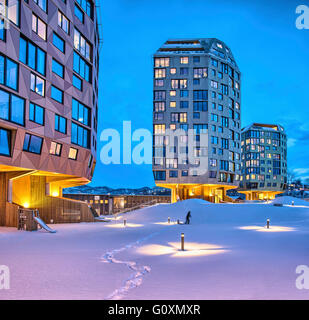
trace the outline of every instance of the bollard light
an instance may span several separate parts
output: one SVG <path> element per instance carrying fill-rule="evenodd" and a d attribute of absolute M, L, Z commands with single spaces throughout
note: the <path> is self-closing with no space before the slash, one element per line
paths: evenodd
<path fill-rule="evenodd" d="M 54 223 L 53 219 L 51 219 L 50 222 L 52 225 Z"/>
<path fill-rule="evenodd" d="M 184 233 L 181 233 L 181 250 L 184 251 Z"/>
<path fill-rule="evenodd" d="M 267 219 L 267 229 L 269 229 L 270 219 Z"/>
<path fill-rule="evenodd" d="M 124 219 L 124 226 L 126 226 L 126 219 Z"/>
<path fill-rule="evenodd" d="M 180 224 L 179 219 L 177 219 L 177 224 Z"/>
<path fill-rule="evenodd" d="M 294 206 L 294 201 L 292 201 L 292 206 Z"/>
<path fill-rule="evenodd" d="M 170 217 L 168 217 L 168 224 L 170 224 Z"/>

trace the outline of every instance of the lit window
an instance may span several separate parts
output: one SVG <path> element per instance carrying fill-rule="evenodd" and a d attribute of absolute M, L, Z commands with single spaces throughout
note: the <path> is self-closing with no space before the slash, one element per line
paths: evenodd
<path fill-rule="evenodd" d="M 170 74 L 176 74 L 177 70 L 176 68 L 171 68 L 170 70 Z"/>
<path fill-rule="evenodd" d="M 58 10 L 58 26 L 62 28 L 68 35 L 69 33 L 69 21 L 65 16 L 63 13 Z"/>
<path fill-rule="evenodd" d="M 163 57 L 161 58 L 162 57 L 158 58 L 156 57 L 154 60 L 155 67 L 168 67 L 169 65 L 170 59 L 168 58 Z"/>
<path fill-rule="evenodd" d="M 32 28 L 33 32 L 34 32 L 40 37 L 44 40 L 46 40 L 46 29 L 47 27 L 45 23 L 39 18 L 34 14 L 32 14 Z"/>
<path fill-rule="evenodd" d="M 7 8 L 6 9 L 6 15 L 9 20 L 18 26 L 19 26 L 20 14 L 20 1 L 18 0 L 7 0 L 6 3 Z"/>
<path fill-rule="evenodd" d="M 176 96 L 176 91 L 175 90 L 171 90 L 170 92 L 170 96 Z"/>
<path fill-rule="evenodd" d="M 78 150 L 74 148 L 71 147 L 69 150 L 69 154 L 68 158 L 74 160 L 78 159 L 77 158 Z"/>
<path fill-rule="evenodd" d="M 189 57 L 181 57 L 180 59 L 180 63 L 183 64 L 188 64 L 189 62 Z"/>
<path fill-rule="evenodd" d="M 172 108 L 176 107 L 176 101 L 170 101 L 170 107 L 174 107 Z"/>
<path fill-rule="evenodd" d="M 50 153 L 50 154 L 58 156 L 61 156 L 62 144 L 54 142 L 51 142 Z"/>
<path fill-rule="evenodd" d="M 83 56 L 90 61 L 91 61 L 91 45 L 81 33 L 76 29 L 74 29 L 74 48 Z"/>

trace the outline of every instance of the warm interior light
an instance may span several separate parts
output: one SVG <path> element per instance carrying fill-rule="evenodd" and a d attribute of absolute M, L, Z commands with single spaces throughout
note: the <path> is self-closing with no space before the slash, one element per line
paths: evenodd
<path fill-rule="evenodd" d="M 60 194 L 56 191 L 55 190 L 52 194 L 53 197 L 58 197 L 59 195 Z"/>
<path fill-rule="evenodd" d="M 29 206 L 30 206 L 28 202 L 25 202 L 23 205 L 24 208 L 29 208 Z"/>

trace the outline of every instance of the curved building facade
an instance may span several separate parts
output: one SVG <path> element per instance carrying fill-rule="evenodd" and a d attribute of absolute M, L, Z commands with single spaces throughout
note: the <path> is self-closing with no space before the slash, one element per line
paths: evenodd
<path fill-rule="evenodd" d="M 1 0 L 2 8 L 0 18 L 1 25 L 0 36 L 0 181 L 1 185 L 0 206 L 0 225 L 15 225 L 14 217 L 17 206 L 39 209 L 41 217 L 56 222 L 84 220 L 81 213 L 85 211 L 82 203 L 68 203 L 62 197 L 62 188 L 89 183 L 92 177 L 96 160 L 96 140 L 98 112 L 98 78 L 100 37 L 98 27 L 98 19 L 95 3 L 90 0 L 38 0 Z"/>
<path fill-rule="evenodd" d="M 154 72 L 153 125 L 154 134 L 153 143 L 153 171 L 156 185 L 172 189 L 172 202 L 179 200 L 191 198 L 200 198 L 215 202 L 227 201 L 226 191 L 238 187 L 240 178 L 241 108 L 241 74 L 230 48 L 223 41 L 213 38 L 199 39 L 170 39 L 161 46 L 154 55 Z"/>

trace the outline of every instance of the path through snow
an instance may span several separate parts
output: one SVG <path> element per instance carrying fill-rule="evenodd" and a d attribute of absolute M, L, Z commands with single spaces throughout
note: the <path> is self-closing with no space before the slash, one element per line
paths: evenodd
<path fill-rule="evenodd" d="M 130 290 L 135 288 L 141 285 L 143 281 L 144 276 L 151 271 L 151 266 L 144 266 L 140 265 L 133 261 L 124 261 L 116 259 L 115 255 L 127 250 L 136 248 L 142 243 L 161 233 L 162 232 L 156 232 L 123 247 L 119 249 L 115 249 L 106 253 L 101 259 L 103 263 L 109 263 L 122 264 L 126 265 L 130 269 L 135 272 L 125 281 L 125 285 L 118 289 L 114 290 L 105 300 L 119 300 L 123 298 L 127 295 Z"/>

